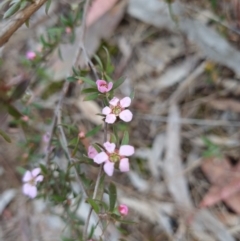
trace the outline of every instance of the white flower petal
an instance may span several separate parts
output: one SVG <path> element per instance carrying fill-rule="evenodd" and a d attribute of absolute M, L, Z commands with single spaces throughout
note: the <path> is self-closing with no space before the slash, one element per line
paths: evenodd
<path fill-rule="evenodd" d="M 32 180 L 32 175 L 30 171 L 26 171 L 22 179 L 23 182 L 30 182 L 28 181 Z"/>
<path fill-rule="evenodd" d="M 119 118 L 126 122 L 130 122 L 132 119 L 133 115 L 131 111 L 127 109 L 125 110 L 124 110 L 119 114 Z"/>
<path fill-rule="evenodd" d="M 31 172 L 33 177 L 35 177 L 40 174 L 41 170 L 40 168 L 36 168 L 31 171 L 33 172 Z"/>
<path fill-rule="evenodd" d="M 129 145 L 122 145 L 119 150 L 119 154 L 122 156 L 130 156 L 134 154 L 134 150 L 135 151 L 133 146 Z"/>
<path fill-rule="evenodd" d="M 117 105 L 119 101 L 119 99 L 115 97 L 113 99 L 108 102 L 113 106 L 117 106 Z"/>
<path fill-rule="evenodd" d="M 104 169 L 105 173 L 109 176 L 112 176 L 114 171 L 114 163 L 113 163 L 109 161 L 104 164 Z"/>
<path fill-rule="evenodd" d="M 111 124 L 113 124 L 116 120 L 116 115 L 112 114 L 110 114 L 106 116 L 105 122 Z"/>
<path fill-rule="evenodd" d="M 95 156 L 93 160 L 94 160 L 95 163 L 100 164 L 108 160 L 108 156 L 105 152 L 101 152 L 99 153 Z"/>
<path fill-rule="evenodd" d="M 121 159 L 119 164 L 119 168 L 121 172 L 128 172 L 129 170 L 129 159 L 128 158 L 124 158 L 122 159 Z"/>
<path fill-rule="evenodd" d="M 102 109 L 102 114 L 107 115 L 111 113 L 111 109 L 107 106 Z"/>
<path fill-rule="evenodd" d="M 103 144 L 107 151 L 107 152 L 112 153 L 114 152 L 116 147 L 115 143 L 106 142 Z"/>
<path fill-rule="evenodd" d="M 124 98 L 120 100 L 120 106 L 123 108 L 129 107 L 131 103 L 131 98 L 129 97 L 124 97 Z"/>

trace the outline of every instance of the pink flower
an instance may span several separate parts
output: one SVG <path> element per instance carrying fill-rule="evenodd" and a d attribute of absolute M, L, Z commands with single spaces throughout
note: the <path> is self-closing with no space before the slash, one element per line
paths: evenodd
<path fill-rule="evenodd" d="M 105 141 L 104 146 L 106 150 L 105 152 L 103 151 L 99 153 L 93 158 L 95 163 L 99 164 L 104 163 L 104 170 L 108 176 L 112 176 L 114 171 L 114 167 L 115 163 L 119 162 L 119 168 L 121 172 L 128 172 L 129 170 L 129 159 L 125 156 L 130 156 L 134 154 L 134 147 L 129 145 L 124 145 L 120 146 L 119 150 L 116 149 L 116 147 L 115 143 L 106 142 Z"/>
<path fill-rule="evenodd" d="M 112 89 L 113 85 L 113 83 L 111 82 L 108 83 L 107 81 L 103 80 L 98 80 L 96 81 L 97 87 L 99 92 L 104 93 L 108 92 Z"/>
<path fill-rule="evenodd" d="M 114 97 L 109 103 L 110 103 L 110 107 L 107 106 L 103 108 L 102 113 L 102 114 L 106 115 L 106 117 L 105 122 L 111 124 L 115 122 L 118 116 L 119 116 L 119 118 L 126 122 L 130 122 L 132 119 L 133 115 L 131 111 L 125 108 L 129 107 L 131 103 L 131 99 L 130 97 L 126 97 L 120 100 L 118 98 Z"/>
<path fill-rule="evenodd" d="M 49 143 L 50 139 L 50 133 L 48 132 L 46 132 L 42 137 L 43 142 L 47 144 Z"/>
<path fill-rule="evenodd" d="M 41 175 L 39 175 L 41 171 L 41 169 L 40 168 L 36 168 L 31 171 L 26 171 L 26 172 L 23 177 L 22 181 L 24 182 L 22 190 L 24 194 L 30 197 L 31 198 L 35 198 L 37 195 L 37 188 L 36 186 L 38 182 L 42 182 L 43 180 L 43 176 Z"/>
<path fill-rule="evenodd" d="M 26 54 L 26 58 L 30 60 L 31 60 L 35 59 L 36 55 L 36 53 L 32 51 L 28 51 Z"/>
<path fill-rule="evenodd" d="M 72 28 L 70 27 L 66 27 L 65 30 L 66 33 L 69 34 L 72 32 Z"/>
<path fill-rule="evenodd" d="M 29 120 L 29 117 L 25 115 L 21 117 L 22 120 L 26 122 L 30 121 Z"/>
<path fill-rule="evenodd" d="M 85 138 L 85 132 L 84 131 L 80 131 L 78 135 L 79 138 L 81 139 Z"/>
<path fill-rule="evenodd" d="M 118 210 L 121 215 L 124 216 L 128 215 L 128 210 L 129 212 L 127 205 L 123 204 L 121 204 L 120 206 L 119 204 Z"/>
<path fill-rule="evenodd" d="M 98 154 L 97 150 L 92 146 L 90 145 L 88 148 L 88 157 L 92 159 Z"/>

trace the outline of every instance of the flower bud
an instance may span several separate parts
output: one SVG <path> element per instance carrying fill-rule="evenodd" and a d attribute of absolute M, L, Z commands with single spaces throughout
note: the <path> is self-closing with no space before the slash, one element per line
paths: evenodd
<path fill-rule="evenodd" d="M 121 204 L 120 206 L 119 204 L 118 210 L 121 215 L 124 216 L 128 215 L 128 209 L 127 205 L 123 204 Z"/>

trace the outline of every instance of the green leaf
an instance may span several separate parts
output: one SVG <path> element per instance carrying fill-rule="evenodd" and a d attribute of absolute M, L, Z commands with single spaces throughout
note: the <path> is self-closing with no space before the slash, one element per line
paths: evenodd
<path fill-rule="evenodd" d="M 46 168 L 47 167 L 42 164 L 40 164 L 40 167 L 43 174 L 47 175 L 48 171 L 48 169 Z"/>
<path fill-rule="evenodd" d="M 51 5 L 52 0 L 49 0 L 46 2 L 45 13 L 48 14 L 49 9 Z"/>
<path fill-rule="evenodd" d="M 20 175 L 24 175 L 27 170 L 20 166 L 18 166 L 17 165 L 16 170 Z"/>
<path fill-rule="evenodd" d="M 117 198 L 117 193 L 116 186 L 112 183 L 110 183 L 109 188 L 109 211 L 112 212 L 113 212 L 116 202 Z"/>
<path fill-rule="evenodd" d="M 11 6 L 5 13 L 3 17 L 3 19 L 4 19 L 8 18 L 14 14 L 20 9 L 21 5 L 21 1 L 20 1 L 16 3 Z"/>
<path fill-rule="evenodd" d="M 102 124 L 101 124 L 97 126 L 91 130 L 92 131 L 87 132 L 85 136 L 88 137 L 92 136 L 98 133 L 102 128 Z"/>
<path fill-rule="evenodd" d="M 0 134 L 5 140 L 6 141 L 9 143 L 11 143 L 11 140 L 9 136 L 4 132 L 0 129 Z"/>
<path fill-rule="evenodd" d="M 103 46 L 104 49 L 106 53 L 107 57 L 106 70 L 107 74 L 111 74 L 113 72 L 114 68 L 114 66 L 112 65 L 109 53 L 106 47 Z"/>
<path fill-rule="evenodd" d="M 77 138 L 77 142 L 73 151 L 71 155 L 71 157 L 74 157 L 76 155 L 78 148 L 79 142 L 79 138 Z"/>
<path fill-rule="evenodd" d="M 26 27 L 29 28 L 29 20 L 28 18 L 25 22 Z"/>
<path fill-rule="evenodd" d="M 121 145 L 127 145 L 129 142 L 129 135 L 128 131 L 124 131 L 124 134 L 122 140 Z"/>
<path fill-rule="evenodd" d="M 92 80 L 86 77 L 81 77 L 83 76 L 79 77 L 78 78 L 86 83 L 87 83 L 92 86 L 95 87 L 96 87 L 96 83 Z"/>
<path fill-rule="evenodd" d="M 85 88 L 87 89 L 83 89 L 82 92 L 84 94 L 96 92 L 98 93 L 98 90 L 95 88 Z"/>
<path fill-rule="evenodd" d="M 119 218 L 115 218 L 115 220 L 121 223 L 126 224 L 136 224 L 138 223 L 130 220 L 126 220 Z"/>
<path fill-rule="evenodd" d="M 67 81 L 72 82 L 76 82 L 77 78 L 76 78 L 72 76 L 68 77 L 67 76 Z"/>
<path fill-rule="evenodd" d="M 85 101 L 93 100 L 97 99 L 99 94 L 98 93 L 94 93 L 92 94 L 91 94 L 85 97 L 84 100 Z"/>
<path fill-rule="evenodd" d="M 135 96 L 135 90 L 133 90 L 130 95 L 129 98 L 130 96 L 131 100 L 133 100 Z"/>
<path fill-rule="evenodd" d="M 122 77 L 120 78 L 116 81 L 113 83 L 113 87 L 112 90 L 113 90 L 119 87 L 125 80 L 126 79 Z"/>
<path fill-rule="evenodd" d="M 119 141 L 118 133 L 116 125 L 113 125 L 113 132 L 116 138 L 116 141 L 115 143 L 118 147 Z"/>
<path fill-rule="evenodd" d="M 88 197 L 87 201 L 92 207 L 97 214 L 99 213 L 99 206 L 98 205 L 93 199 L 89 198 Z"/>
<path fill-rule="evenodd" d="M 101 60 L 97 55 L 94 55 L 95 60 L 96 60 L 99 65 L 99 66 L 103 72 L 104 68 Z"/>
<path fill-rule="evenodd" d="M 116 143 L 117 141 L 116 137 L 112 132 L 110 135 L 110 142 L 112 143 Z"/>
<path fill-rule="evenodd" d="M 14 106 L 10 105 L 8 105 L 8 113 L 14 117 L 18 119 L 21 117 L 22 117 L 22 115 Z"/>

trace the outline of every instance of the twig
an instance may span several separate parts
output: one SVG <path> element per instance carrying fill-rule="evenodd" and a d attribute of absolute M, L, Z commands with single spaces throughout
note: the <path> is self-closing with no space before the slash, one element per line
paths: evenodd
<path fill-rule="evenodd" d="M 236 121 L 230 121 L 216 120 L 198 119 L 184 118 L 180 118 L 178 121 L 182 124 L 187 124 L 205 126 L 225 126 L 240 127 L 240 122 Z M 152 121 L 167 122 L 168 122 L 168 118 L 163 116 L 154 115 L 150 114 L 144 114 L 136 113 L 135 115 L 140 118 L 143 119 Z"/>
<path fill-rule="evenodd" d="M 9 24 L 6 24 L 5 28 L 4 28 L 2 33 L 0 35 L 0 47 L 2 47 L 9 39 L 14 33 L 16 31 L 40 8 L 43 4 L 47 2 L 47 0 L 37 0 L 25 8 L 20 12 L 17 14 L 16 15 L 14 19 L 10 19 L 9 22 Z"/>
<path fill-rule="evenodd" d="M 102 163 L 99 168 L 99 170 L 96 182 L 94 189 L 94 191 L 92 199 L 95 199 L 97 195 L 97 193 L 99 186 L 102 173 L 103 165 Z M 84 240 L 87 240 L 87 232 L 90 220 L 91 215 L 93 210 L 93 208 L 91 208 L 88 215 L 86 222 L 84 231 L 83 236 Z M 104 128 L 104 142 L 108 141 L 107 140 L 107 123 L 105 123 Z"/>
<path fill-rule="evenodd" d="M 61 109 L 59 109 L 57 119 L 57 125 L 61 135 L 62 141 L 62 147 L 64 150 L 68 160 L 70 163 L 74 163 L 74 160 L 73 160 L 69 151 L 67 141 L 66 136 L 63 129 L 61 121 Z M 77 181 L 80 186 L 80 187 L 83 192 L 85 198 L 88 198 L 88 196 L 85 189 L 81 179 L 78 173 L 77 169 L 75 165 L 73 165 L 75 174 Z"/>

